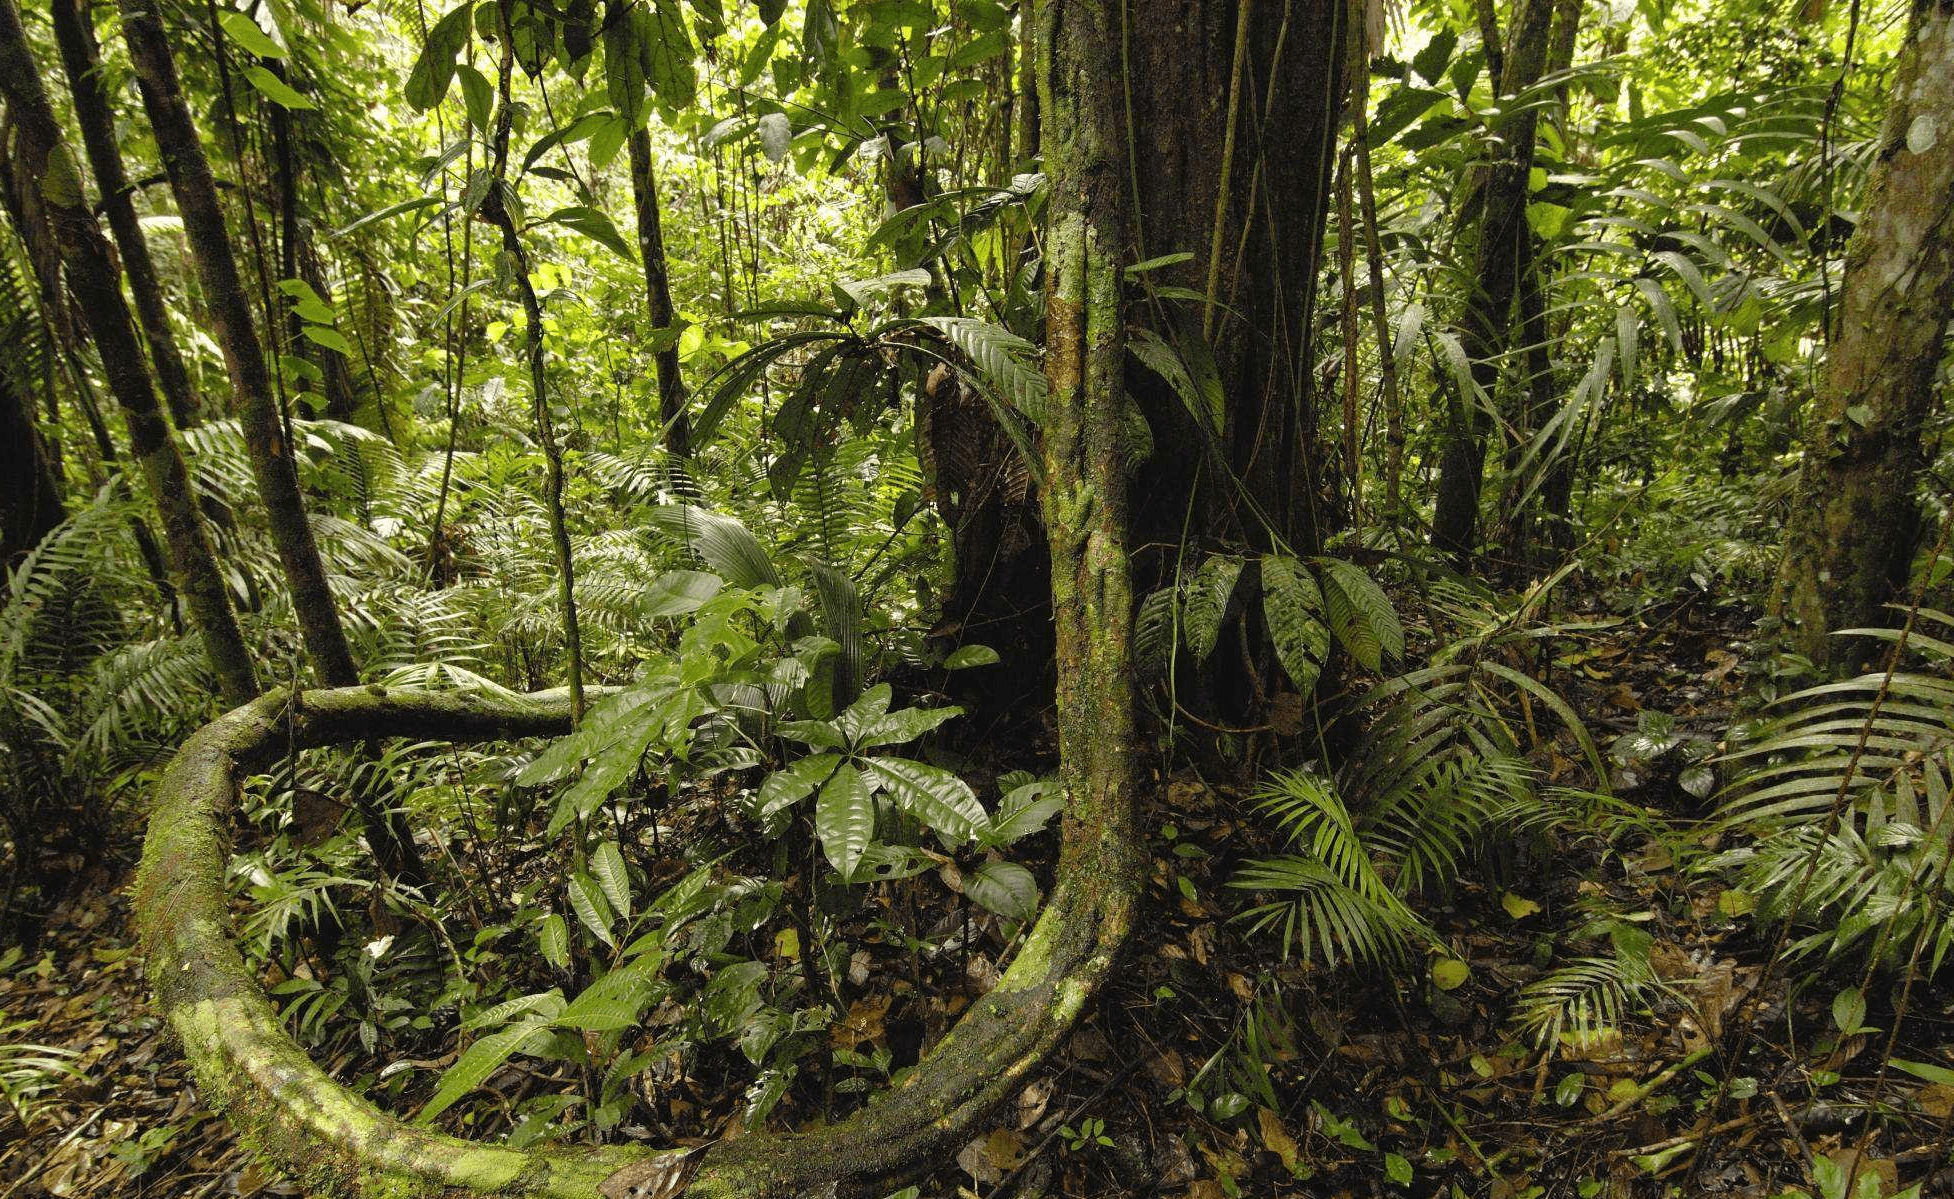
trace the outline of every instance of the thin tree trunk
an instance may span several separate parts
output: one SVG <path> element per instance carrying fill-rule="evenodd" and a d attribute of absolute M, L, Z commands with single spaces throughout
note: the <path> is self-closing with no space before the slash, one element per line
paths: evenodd
<path fill-rule="evenodd" d="M 28 400 L 5 369 L 0 369 L 0 595 L 6 590 L 5 574 L 67 516 L 59 478 L 54 469 Z"/>
<path fill-rule="evenodd" d="M 258 680 L 211 548 L 186 467 L 144 364 L 142 347 L 123 297 L 109 247 L 88 207 L 78 162 L 67 145 L 28 47 L 13 0 L 0 0 L 0 83 L 39 194 L 59 243 L 68 281 L 94 337 L 110 387 L 124 409 L 133 448 L 163 519 L 173 580 L 199 630 L 222 693 L 232 704 L 247 702 L 258 694 Z"/>
<path fill-rule="evenodd" d="M 1503 357 L 1510 344 L 1510 323 L 1529 231 L 1525 217 L 1538 111 L 1526 106 L 1508 112 L 1494 124 L 1495 139 L 1476 205 L 1477 239 L 1471 276 L 1476 291 L 1464 304 L 1458 330 L 1474 386 L 1490 403 L 1497 390 Z M 1448 408 L 1432 532 L 1432 545 L 1459 560 L 1469 559 L 1476 550 L 1478 513 L 1490 416 L 1468 394 L 1456 394 Z M 1502 103 L 1537 83 L 1543 74 L 1550 41 L 1553 0 L 1518 0 L 1498 82 Z"/>
<path fill-rule="evenodd" d="M 1537 435 L 1547 425 L 1560 401 L 1560 379 L 1553 365 L 1554 324 L 1549 312 L 1553 272 L 1544 241 L 1528 232 L 1522 235 L 1518 313 L 1521 323 L 1524 377 L 1521 430 L 1527 436 Z M 1536 501 L 1511 492 L 1513 502 L 1508 511 L 1510 556 L 1517 567 L 1545 570 L 1552 563 L 1553 551 L 1564 551 L 1571 546 L 1569 515 L 1573 477 L 1573 444 L 1566 428 L 1557 435 L 1558 450 L 1542 450 L 1535 460 L 1543 473 Z M 1584 0 L 1557 0 L 1545 73 L 1555 76 L 1571 68 Z M 1561 87 L 1556 112 L 1565 132 L 1568 99 L 1566 87 Z M 1525 444 L 1522 440 L 1509 448 L 1509 466 L 1517 463 Z"/>
<path fill-rule="evenodd" d="M 1018 9 L 1019 41 L 1019 73 L 1016 88 L 1015 116 L 1018 126 L 1015 162 L 1006 166 L 1027 171 L 1041 154 L 1041 134 L 1040 94 L 1038 82 L 1038 50 L 1033 0 L 1019 0 Z"/>
<path fill-rule="evenodd" d="M 200 419 L 200 400 L 173 333 L 161 283 L 131 199 L 133 191 L 120 155 L 113 107 L 101 74 L 99 48 L 83 0 L 52 0 L 53 27 L 71 89 L 74 112 L 89 163 L 99 191 L 99 201 L 117 247 L 157 383 L 178 429 L 193 427 Z"/>
<path fill-rule="evenodd" d="M 1865 639 L 1831 637 L 1841 629 L 1895 624 L 1887 604 L 1904 592 L 1922 526 L 1915 492 L 1926 461 L 1921 431 L 1933 408 L 1935 378 L 1954 306 L 1954 0 L 1925 0 L 1914 3 L 1909 41 L 1896 66 L 1894 88 L 1858 224 L 1849 246 L 1840 303 L 1808 442 L 1797 504 L 1787 534 L 1780 607 L 1794 648 L 1837 674 L 1862 669 L 1876 648 Z"/>
<path fill-rule="evenodd" d="M 494 137 L 490 187 L 480 209 L 482 216 L 501 231 L 504 250 L 514 264 L 513 274 L 525 314 L 527 336 L 526 357 L 530 373 L 535 425 L 545 458 L 546 475 L 545 502 L 557 560 L 560 604 L 564 623 L 568 687 L 573 725 L 581 722 L 584 709 L 583 661 L 578 613 L 575 601 L 573 556 L 563 506 L 564 468 L 548 400 L 543 322 L 540 302 L 530 277 L 527 255 L 505 198 L 508 145 L 514 120 L 510 92 L 514 53 L 505 45 L 501 57 L 498 86 L 499 110 Z M 506 29 L 507 9 L 502 10 Z"/>
<path fill-rule="evenodd" d="M 1125 360 L 1121 262 L 1127 242 L 1124 120 L 1120 94 L 1118 10 L 1106 0 L 1045 0 L 1039 5 L 1040 97 L 1052 201 L 1048 231 L 1046 373 L 1051 388 L 1050 417 L 1040 444 L 1045 477 L 1041 498 L 1052 561 L 1052 598 L 1056 639 L 1058 735 L 1067 804 L 1060 871 L 1100 878 L 1109 890 L 1130 886 L 1143 856 L 1138 834 L 1134 675 L 1131 648 L 1133 592 L 1127 537 L 1127 481 L 1119 441 Z"/>
<path fill-rule="evenodd" d="M 120 0 L 124 29 L 143 99 L 183 221 L 191 256 L 201 279 L 214 333 L 226 359 L 256 480 L 267 511 L 271 534 L 285 572 L 306 651 L 321 678 L 335 687 L 356 684 L 358 671 L 337 612 L 300 489 L 297 470 L 217 196 L 214 180 L 182 91 L 160 16 L 148 0 Z"/>
<path fill-rule="evenodd" d="M 1354 2 L 1350 7 L 1352 23 L 1350 73 L 1353 157 L 1352 170 L 1361 204 L 1361 212 L 1369 286 L 1369 312 L 1378 348 L 1381 398 L 1385 423 L 1385 518 L 1394 536 L 1402 519 L 1402 465 L 1405 442 L 1395 360 L 1395 345 L 1386 310 L 1385 283 L 1369 146 L 1368 109 L 1371 50 L 1367 31 L 1355 27 L 1362 6 Z"/>
<path fill-rule="evenodd" d="M 686 395 L 680 368 L 674 307 L 670 294 L 667 262 L 662 233 L 660 207 L 649 132 L 641 128 L 630 134 L 628 144 L 639 244 L 645 274 L 647 309 L 655 337 L 663 338 L 654 358 L 659 399 L 659 412 L 666 450 L 682 459 L 690 455 L 689 424 L 686 414 Z"/>

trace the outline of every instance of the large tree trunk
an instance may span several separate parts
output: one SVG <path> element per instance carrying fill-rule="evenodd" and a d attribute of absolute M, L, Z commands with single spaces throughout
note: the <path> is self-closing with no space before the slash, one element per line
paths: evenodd
<path fill-rule="evenodd" d="M 123 25 L 142 96 L 184 224 L 191 255 L 203 286 L 213 329 L 227 363 L 255 476 L 266 509 L 270 530 L 285 573 L 308 656 L 322 679 L 338 687 L 358 682 L 358 670 L 341 624 L 302 496 L 292 450 L 236 262 L 211 171 L 183 94 L 160 16 L 148 0 L 121 0 Z"/>
<path fill-rule="evenodd" d="M 1330 200 L 1336 121 L 1344 103 L 1346 4 L 1336 0 L 1277 3 L 1266 0 L 1193 0 L 1183 5 L 1141 6 L 1131 14 L 1131 66 L 1121 86 L 1130 92 L 1137 164 L 1121 180 L 1137 197 L 1138 210 L 1127 233 L 1130 261 L 1184 252 L 1193 260 L 1150 275 L 1150 281 L 1202 291 L 1205 303 L 1169 305 L 1188 338 L 1201 331 L 1211 343 L 1226 410 L 1217 446 L 1228 470 L 1243 480 L 1250 509 L 1198 450 L 1207 438 L 1182 401 L 1152 378 L 1136 379 L 1135 395 L 1154 432 L 1156 454 L 1142 468 L 1134 489 L 1135 544 L 1178 544 L 1198 472 L 1203 484 L 1192 524 L 1194 533 L 1228 533 L 1267 545 L 1269 532 L 1304 552 L 1313 552 L 1330 526 L 1328 483 L 1319 470 L 1310 342 L 1314 286 Z"/>
<path fill-rule="evenodd" d="M 1926 461 L 1921 429 L 1930 413 L 1948 320 L 1954 313 L 1954 0 L 1921 0 L 1914 5 L 1910 39 L 1895 69 L 1894 90 L 1856 231 L 1850 243 L 1841 296 L 1795 510 L 1787 534 L 1781 605 L 1793 646 L 1837 674 L 1861 669 L 1875 647 L 1865 639 L 1830 637 L 1841 629 L 1895 624 L 1887 604 L 1903 594 L 1921 533 L 1916 488 Z"/>
<path fill-rule="evenodd" d="M 6 590 L 5 574 L 66 517 L 59 477 L 54 470 L 25 393 L 17 388 L 9 372 L 0 368 L 0 595 Z"/>
<path fill-rule="evenodd" d="M 663 241 L 660 206 L 649 133 L 641 128 L 629 135 L 628 145 L 638 238 L 645 278 L 648 315 L 656 337 L 663 338 L 654 356 L 660 415 L 666 450 L 681 459 L 690 455 L 689 425 L 686 415 L 686 393 L 682 378 L 677 345 L 676 314 L 670 293 L 667 260 Z"/>
<path fill-rule="evenodd" d="M 1471 276 L 1475 290 L 1464 304 L 1457 333 L 1468 360 L 1473 388 L 1490 404 L 1496 393 L 1504 356 L 1511 343 L 1511 319 L 1530 233 L 1525 217 L 1538 114 L 1535 106 L 1511 107 L 1511 98 L 1536 84 L 1543 76 L 1550 44 L 1553 0 L 1516 0 L 1508 40 L 1496 78 L 1502 105 L 1512 109 L 1494 122 L 1492 148 L 1482 169 L 1481 185 L 1465 211 L 1476 237 Z M 1446 423 L 1432 531 L 1432 546 L 1463 561 L 1477 549 L 1477 525 L 1490 416 L 1477 398 L 1453 390 L 1446 406 Z"/>
<path fill-rule="evenodd" d="M 121 160 L 112 103 L 101 75 L 99 48 L 83 0 L 52 0 L 53 27 L 71 89 L 75 115 L 89 163 L 99 191 L 100 205 L 112 232 L 159 388 L 178 428 L 193 427 L 201 417 L 196 388 L 182 358 L 172 330 L 160 280 L 132 202 L 133 189 Z"/>
<path fill-rule="evenodd" d="M 203 638 L 209 660 L 226 700 L 245 703 L 258 693 L 258 681 L 209 542 L 185 464 L 145 368 L 142 347 L 124 299 L 110 249 L 87 205 L 79 165 L 66 143 L 27 45 L 14 0 L 0 0 L 0 81 L 39 199 L 56 234 L 68 282 L 94 337 L 109 385 L 125 412 L 132 445 L 163 520 L 172 578 Z"/>

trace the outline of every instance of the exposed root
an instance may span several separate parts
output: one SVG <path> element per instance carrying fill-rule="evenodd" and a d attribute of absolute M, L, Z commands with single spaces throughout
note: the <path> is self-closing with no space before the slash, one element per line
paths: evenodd
<path fill-rule="evenodd" d="M 1130 930 L 1141 876 L 1125 837 L 1084 838 L 1089 844 L 1065 855 L 1059 882 L 1011 967 L 904 1081 L 843 1122 L 812 1132 L 754 1135 L 695 1153 L 640 1145 L 518 1150 L 443 1136 L 392 1117 L 335 1082 L 287 1035 L 234 941 L 224 877 L 239 777 L 284 752 L 393 736 L 468 742 L 560 734 L 570 726 L 568 693 L 429 692 L 362 687 L 273 694 L 234 710 L 200 730 L 183 746 L 164 776 L 145 845 L 136 896 L 137 919 L 158 1004 L 181 1040 L 198 1080 L 257 1150 L 317 1194 L 363 1199 L 483 1196 L 564 1199 L 634 1199 L 670 1195 L 689 1171 L 688 1194 L 731 1197 L 869 1193 L 923 1163 L 930 1152 L 961 1141 L 993 1106 L 1016 1092 L 1069 1031 Z"/>

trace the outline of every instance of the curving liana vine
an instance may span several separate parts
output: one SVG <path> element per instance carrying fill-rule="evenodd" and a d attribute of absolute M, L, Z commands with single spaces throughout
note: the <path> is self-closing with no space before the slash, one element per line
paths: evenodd
<path fill-rule="evenodd" d="M 879 1194 L 939 1148 L 958 1143 L 992 1107 L 1018 1091 L 1070 1030 L 1131 930 L 1142 878 L 1137 825 L 1130 583 L 1124 475 L 1117 438 L 1122 352 L 1118 251 L 1124 231 L 1121 130 L 1116 109 L 1117 25 L 1104 0 L 1050 0 L 1038 13 L 1041 97 L 1052 186 L 1046 370 L 1054 401 L 1041 440 L 1044 515 L 1052 557 L 1061 771 L 1068 802 L 1056 885 L 1017 956 L 995 985 L 903 1080 L 846 1120 L 811 1132 L 765 1133 L 689 1151 L 641 1145 L 517 1149 L 442 1136 L 392 1117 L 332 1080 L 286 1033 L 235 943 L 224 878 L 240 777 L 284 752 L 394 737 L 471 742 L 562 734 L 573 720 L 569 693 L 412 692 L 375 686 L 273 693 L 236 709 L 193 735 L 165 772 L 138 876 L 137 917 L 159 1006 L 181 1039 L 199 1081 L 258 1151 L 316 1193 L 359 1197 L 467 1196 L 640 1199 L 679 1194 L 722 1196 Z"/>

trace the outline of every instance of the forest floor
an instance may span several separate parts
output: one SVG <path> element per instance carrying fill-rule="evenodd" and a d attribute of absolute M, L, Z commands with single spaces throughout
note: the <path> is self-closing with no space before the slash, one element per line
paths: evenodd
<path fill-rule="evenodd" d="M 1833 995 L 1856 980 L 1764 971 L 1769 945 L 1712 877 L 1677 864 L 1669 835 L 1561 844 L 1553 871 L 1517 861 L 1502 884 L 1465 885 L 1430 917 L 1469 969 L 1439 988 L 1425 962 L 1387 973 L 1272 964 L 1268 939 L 1243 937 L 1226 882 L 1241 857 L 1270 849 L 1244 795 L 1182 775 L 1168 781 L 1153 820 L 1151 914 L 1114 983 L 1047 1072 L 920 1188 L 921 1196 L 1416 1196 L 1885 1195 L 1919 1182 L 1925 1194 L 1954 1194 L 1946 1162 L 1954 1098 L 1954 993 L 1914 988 L 1897 1047 L 1874 1028 L 1839 1036 Z M 149 1013 L 130 926 L 126 862 L 92 863 L 31 950 L 0 955 L 0 1038 L 71 1049 L 76 1070 L 33 1098 L 25 1126 L 16 1112 L 0 1116 L 0 1199 L 292 1195 L 251 1163 L 223 1121 L 204 1109 L 165 1028 Z M 1635 731 L 1644 709 L 1673 716 L 1678 735 L 1716 740 L 1729 725 L 1742 687 L 1742 616 L 1683 606 L 1619 624 L 1560 654 L 1556 682 L 1600 739 Z M 1604 1038 L 1562 1038 L 1548 1057 L 1514 1025 L 1514 996 L 1595 911 L 1623 914 L 1649 937 L 1662 992 Z M 1684 837 L 1703 812 L 1662 764 L 1628 763 L 1619 794 Z M 996 968 L 978 954 L 967 995 L 869 996 L 850 1017 L 850 1035 L 881 1046 L 895 1022 L 889 1005 L 923 1001 L 953 1012 Z M 1881 985 L 1860 1024 L 1887 1026 L 1894 1007 Z M 1549 771 L 1574 770 L 1572 746 L 1546 753 Z"/>

